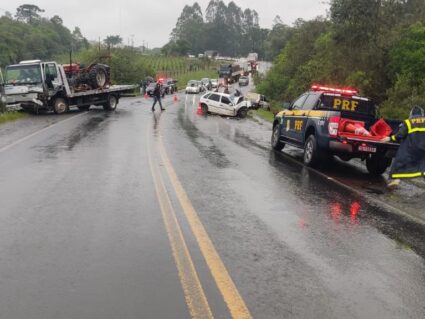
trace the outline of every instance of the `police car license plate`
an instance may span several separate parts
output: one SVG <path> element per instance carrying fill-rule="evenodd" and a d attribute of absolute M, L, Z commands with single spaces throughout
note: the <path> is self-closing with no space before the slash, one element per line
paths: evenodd
<path fill-rule="evenodd" d="M 376 153 L 376 147 L 370 146 L 359 146 L 359 151 L 364 152 Z"/>

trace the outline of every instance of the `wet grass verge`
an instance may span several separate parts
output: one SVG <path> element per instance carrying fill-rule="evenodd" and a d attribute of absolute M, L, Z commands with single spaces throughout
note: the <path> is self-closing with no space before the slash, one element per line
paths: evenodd
<path fill-rule="evenodd" d="M 4 113 L 0 113 L 0 125 L 4 123 L 14 121 L 28 116 L 28 114 L 20 112 L 6 112 Z"/>
<path fill-rule="evenodd" d="M 274 118 L 274 114 L 270 111 L 268 111 L 263 109 L 259 109 L 257 110 L 251 111 L 252 113 L 265 120 L 271 123 L 273 123 Z"/>

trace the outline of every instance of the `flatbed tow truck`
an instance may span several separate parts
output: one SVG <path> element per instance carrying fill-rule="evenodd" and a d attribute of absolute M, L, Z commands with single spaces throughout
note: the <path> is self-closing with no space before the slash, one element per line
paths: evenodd
<path fill-rule="evenodd" d="M 115 110 L 122 94 L 131 92 L 135 89 L 136 85 L 110 85 L 109 66 L 102 64 L 92 64 L 87 68 L 83 69 L 77 64 L 62 65 L 55 62 L 43 62 L 39 60 L 31 60 L 29 61 L 23 61 L 18 64 L 7 66 L 5 74 L 5 84 L 4 86 L 8 105 L 18 105 L 24 110 L 36 113 L 43 111 L 53 111 L 58 114 L 65 113 L 72 107 L 77 107 L 81 110 L 88 110 L 91 105 L 100 105 L 107 111 L 111 111 Z"/>

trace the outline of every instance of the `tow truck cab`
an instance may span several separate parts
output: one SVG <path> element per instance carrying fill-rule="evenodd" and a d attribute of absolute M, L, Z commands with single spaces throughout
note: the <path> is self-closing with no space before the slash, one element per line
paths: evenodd
<path fill-rule="evenodd" d="M 382 137 L 397 129 L 400 121 L 386 121 L 389 125 L 385 135 L 366 136 L 343 130 L 347 122 L 355 124 L 360 123 L 365 130 L 369 130 L 379 119 L 376 106 L 371 99 L 359 96 L 357 90 L 330 87 L 317 85 L 313 85 L 310 91 L 303 94 L 292 103 L 289 108 L 284 110 L 276 115 L 273 125 L 272 146 L 275 150 L 281 150 L 286 143 L 304 149 L 304 164 L 314 167 L 324 161 L 328 161 L 331 156 L 336 155 L 343 160 L 347 161 L 353 158 L 359 158 L 366 161 L 367 170 L 372 174 L 380 175 L 389 167 L 398 147 L 398 144 L 381 142 Z"/>

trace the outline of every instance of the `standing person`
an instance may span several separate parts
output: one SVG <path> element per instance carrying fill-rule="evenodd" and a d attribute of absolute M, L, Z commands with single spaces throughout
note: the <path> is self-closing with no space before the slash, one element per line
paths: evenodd
<path fill-rule="evenodd" d="M 152 106 L 152 111 L 156 110 L 155 109 L 155 106 L 158 101 L 161 109 L 161 111 L 162 111 L 166 110 L 162 107 L 161 98 L 161 85 L 159 81 L 156 84 L 155 88 L 153 92 L 153 93 L 154 102 Z"/>
<path fill-rule="evenodd" d="M 401 142 L 392 166 L 390 172 L 390 180 L 388 184 L 388 188 L 395 188 L 400 184 L 400 179 L 421 177 L 425 177 L 425 117 L 424 110 L 418 106 L 414 106 L 411 111 L 408 119 L 405 120 L 400 126 L 398 132 L 390 137 L 385 137 L 382 141 L 386 142 L 390 141 L 397 142 Z"/>

